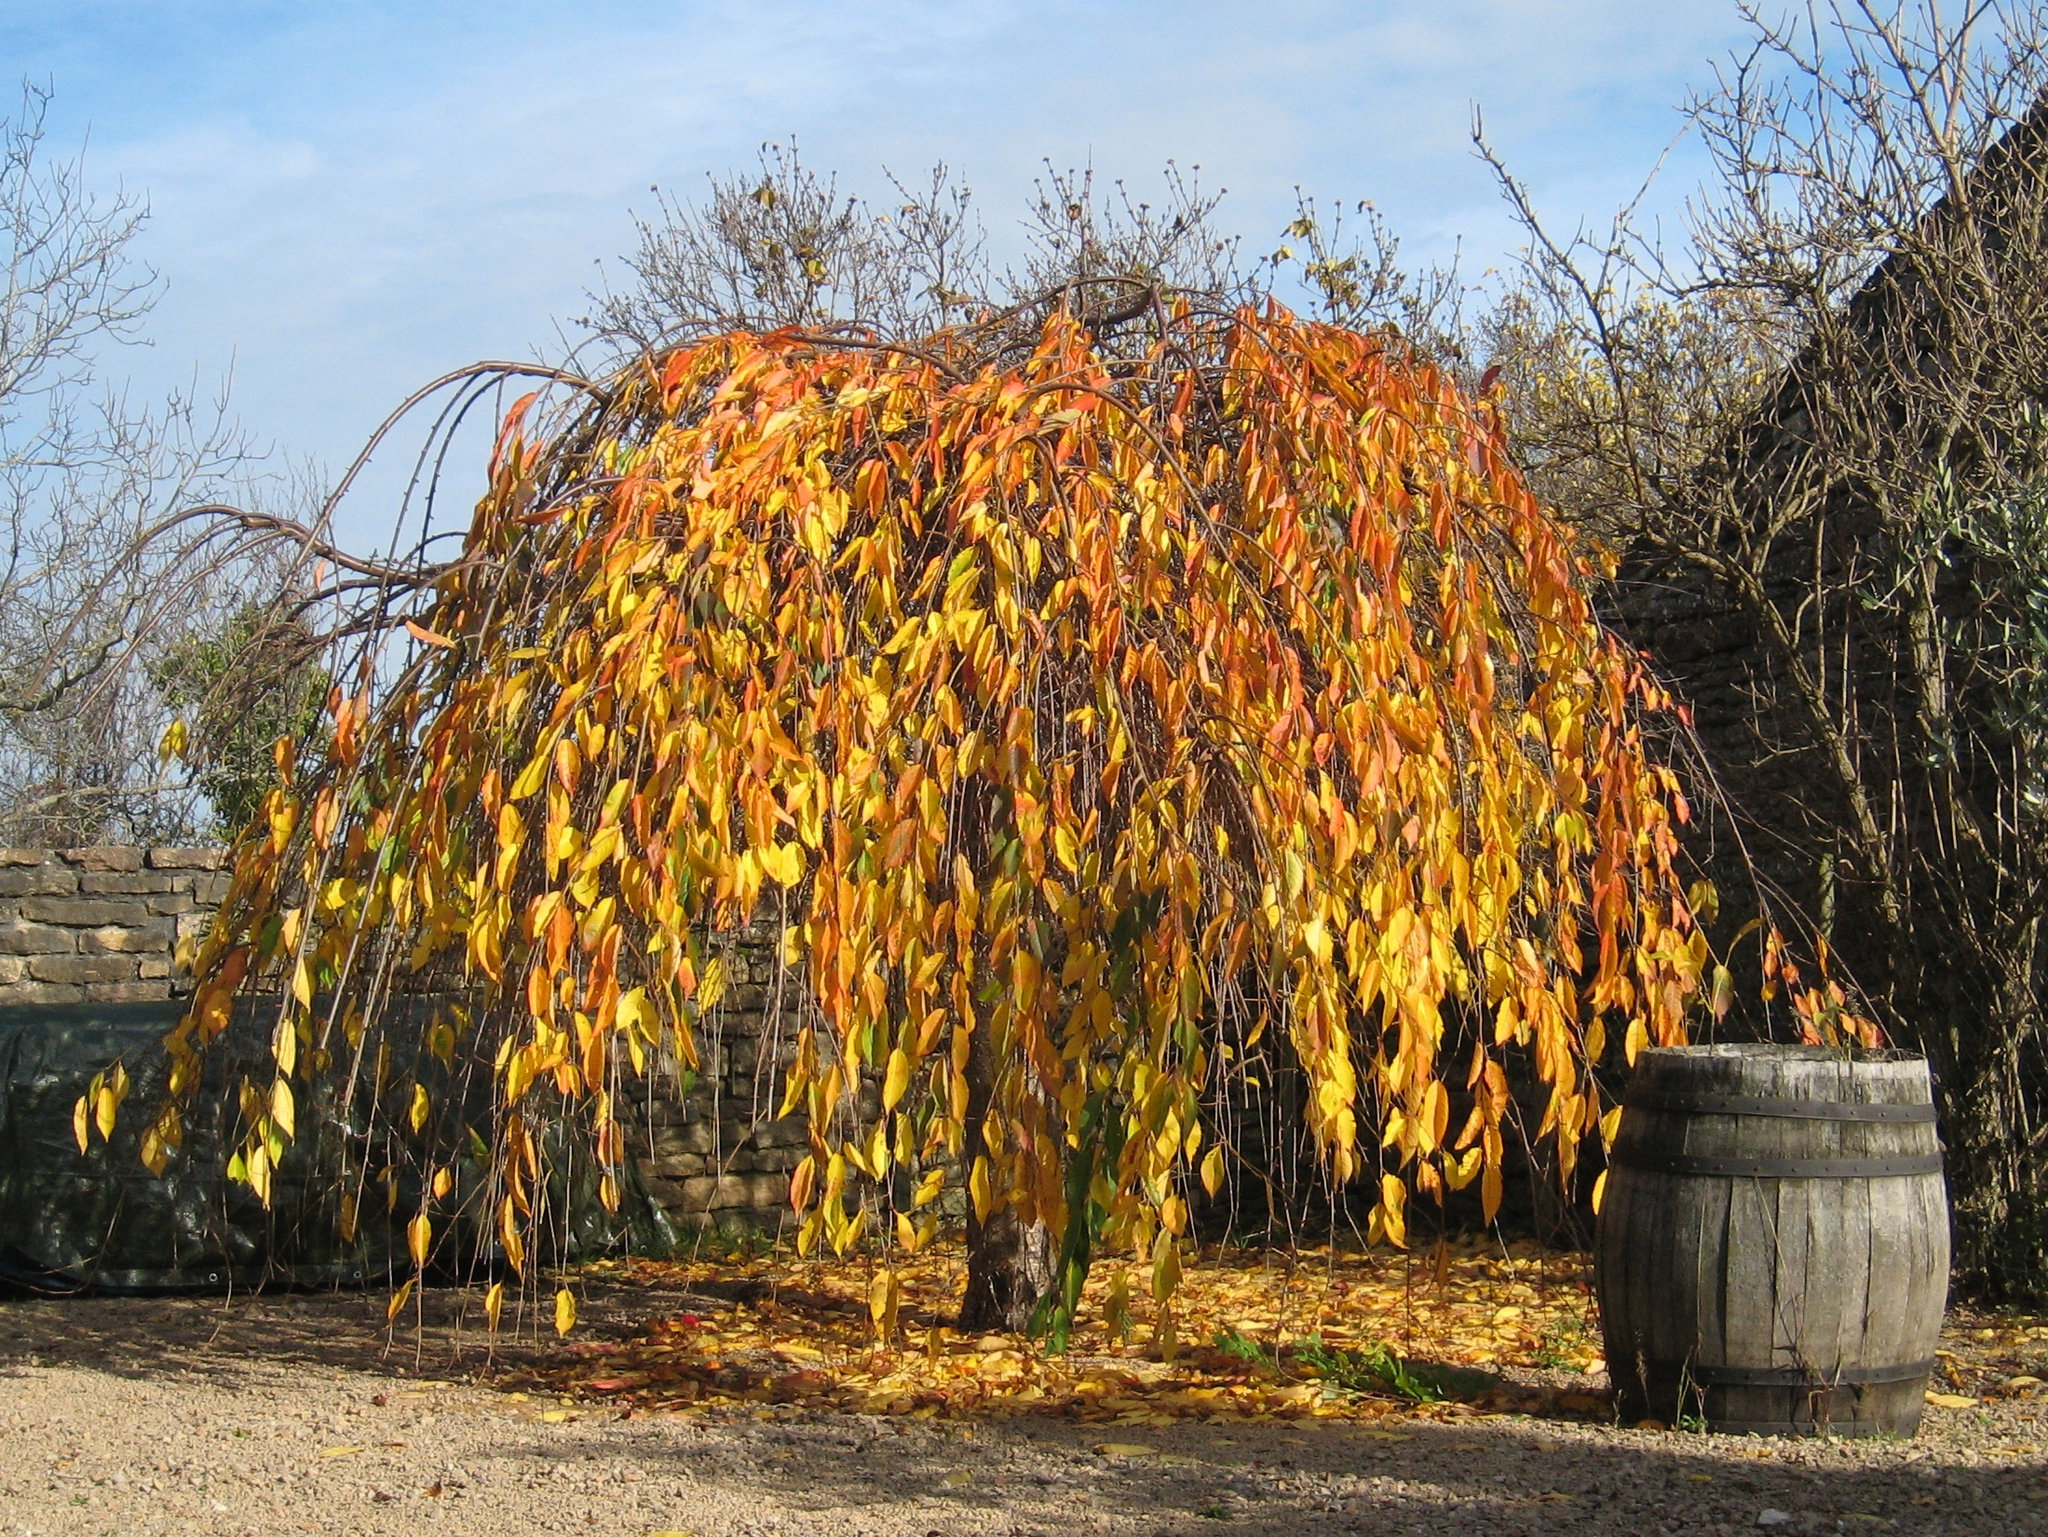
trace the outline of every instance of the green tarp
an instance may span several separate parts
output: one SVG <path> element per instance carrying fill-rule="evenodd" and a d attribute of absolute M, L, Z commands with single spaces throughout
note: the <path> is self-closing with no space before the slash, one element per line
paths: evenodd
<path fill-rule="evenodd" d="M 0 1006 L 0 1280 L 51 1291 L 241 1290 L 266 1285 L 380 1285 L 411 1272 L 401 1230 L 419 1201 L 419 1186 L 390 1128 L 346 1124 L 315 1101 L 301 1108 L 298 1135 L 274 1178 L 270 1209 L 224 1174 L 226 1151 L 239 1138 L 235 1090 L 244 1075 L 266 1086 L 274 1070 L 268 1046 L 275 1010 L 259 1002 L 246 1004 L 209 1054 L 203 1088 L 185 1118 L 185 1141 L 158 1178 L 138 1159 L 137 1142 L 161 1097 L 165 1066 L 161 1038 L 177 1023 L 179 1003 Z M 551 1151 L 550 1208 L 568 1214 L 547 1250 L 552 1259 L 619 1251 L 665 1252 L 676 1240 L 663 1214 L 634 1187 L 615 1217 L 597 1204 L 586 1158 L 574 1156 L 580 1140 L 557 1130 L 542 1143 Z M 342 1168 L 393 1164 L 398 1191 L 389 1220 L 364 1220 L 354 1243 L 340 1240 Z M 111 1143 L 95 1136 L 82 1156 L 74 1133 L 73 1109 L 95 1075 L 120 1060 L 132 1085 Z M 445 1267 L 458 1271 L 495 1261 L 477 1226 L 446 1222 Z M 483 1170 L 474 1156 L 457 1169 L 459 1189 L 480 1187 Z M 485 1140 L 489 1136 L 487 1091 L 475 1117 Z M 418 1033 L 397 1028 L 393 1042 Z"/>

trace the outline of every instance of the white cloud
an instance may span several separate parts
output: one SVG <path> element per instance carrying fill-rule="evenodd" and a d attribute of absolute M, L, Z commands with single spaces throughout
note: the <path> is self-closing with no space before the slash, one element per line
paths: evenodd
<path fill-rule="evenodd" d="M 945 158 L 978 188 L 996 245 L 1015 242 L 1012 214 L 1044 156 L 1144 181 L 1169 157 L 1230 189 L 1231 219 L 1262 247 L 1287 218 L 1298 181 L 1332 197 L 1373 197 L 1420 251 L 1443 252 L 1460 233 L 1483 266 L 1509 235 L 1466 139 L 1471 102 L 1484 103 L 1490 127 L 1555 208 L 1597 210 L 1631 189 L 1677 120 L 1668 109 L 1735 32 L 1727 0 L 1402 3 L 971 3 L 766 0 L 755 4 L 496 6 L 103 5 L 29 29 L 0 20 L 0 40 L 56 81 L 65 122 L 95 121 L 94 166 L 148 192 L 155 215 L 145 252 L 171 281 L 140 382 L 235 367 L 239 410 L 259 432 L 335 464 L 413 384 L 474 356 L 524 356 L 579 306 L 598 259 L 621 251 L 652 181 L 687 192 L 709 172 L 748 162 L 760 140 L 797 132 L 814 164 L 839 166 L 856 187 Z"/>

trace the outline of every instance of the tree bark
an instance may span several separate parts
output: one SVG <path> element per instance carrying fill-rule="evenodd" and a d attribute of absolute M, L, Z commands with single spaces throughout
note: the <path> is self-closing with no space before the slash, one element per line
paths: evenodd
<path fill-rule="evenodd" d="M 985 1222 L 976 1215 L 970 1195 L 967 1237 L 967 1283 L 957 1323 L 960 1332 L 1024 1332 L 1041 1299 L 1050 1293 L 1055 1283 L 1055 1256 L 1050 1229 L 1041 1221 L 1022 1222 L 1015 1211 L 1003 1206 L 992 1210 Z M 976 1157 L 991 1153 L 985 1141 L 996 1076 L 994 1051 L 984 1025 L 973 1032 L 965 1073 L 968 1084 L 967 1134 L 963 1158 L 970 1172 Z"/>

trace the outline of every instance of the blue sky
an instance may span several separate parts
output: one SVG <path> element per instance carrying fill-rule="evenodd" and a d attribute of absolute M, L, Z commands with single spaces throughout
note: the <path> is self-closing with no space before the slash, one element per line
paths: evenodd
<path fill-rule="evenodd" d="M 1016 214 L 1044 158 L 1152 187 L 1169 157 L 1229 192 L 1221 216 L 1257 250 L 1276 244 L 1298 183 L 1328 199 L 1373 199 L 1414 255 L 1443 255 L 1460 238 L 1471 270 L 1498 261 L 1514 239 L 1466 137 L 1472 107 L 1557 220 L 1601 215 L 1634 188 L 1679 123 L 1674 106 L 1742 36 L 1731 0 L 1446 0 L 1442 3 L 1151 3 L 1147 0 L 755 0 L 755 4 L 277 3 L 0 0 L 0 55 L 14 72 L 54 85 L 53 146 L 67 152 L 89 138 L 89 178 L 146 195 L 153 215 L 138 248 L 168 285 L 151 326 L 155 346 L 106 359 L 144 393 L 233 371 L 235 409 L 249 429 L 286 451 L 338 469 L 388 408 L 420 382 L 469 360 L 550 352 L 598 270 L 631 244 L 631 211 L 651 206 L 650 184 L 690 193 L 711 173 L 750 163 L 760 142 L 796 134 L 807 159 L 861 191 L 944 158 L 974 189 L 998 257 L 1017 248 Z M 1692 177 L 1683 151 L 1655 204 L 1674 209 Z"/>

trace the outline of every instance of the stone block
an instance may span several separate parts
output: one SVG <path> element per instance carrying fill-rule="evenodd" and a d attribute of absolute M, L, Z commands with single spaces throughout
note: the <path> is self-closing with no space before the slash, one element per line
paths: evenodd
<path fill-rule="evenodd" d="M 26 960 L 18 956 L 0 956 L 0 988 L 8 987 L 23 981 L 26 976 Z M 0 1002 L 6 1002 L 5 996 L 0 996 Z"/>
<path fill-rule="evenodd" d="M 21 917 L 32 921 L 93 928 L 126 924 L 147 914 L 144 904 L 107 899 L 69 899 L 61 897 L 28 897 L 20 903 Z"/>
<path fill-rule="evenodd" d="M 175 926 L 169 921 L 157 920 L 86 930 L 78 935 L 78 950 L 86 954 L 133 953 L 168 953 L 174 940 Z"/>
<path fill-rule="evenodd" d="M 758 1129 L 755 1135 L 756 1142 L 763 1147 L 801 1149 L 809 1143 L 808 1117 L 799 1112 L 769 1121 Z"/>
<path fill-rule="evenodd" d="M 204 848 L 153 848 L 147 851 L 147 865 L 152 869 L 175 870 L 217 870 L 225 867 L 228 857 L 228 849 L 221 847 Z"/>
<path fill-rule="evenodd" d="M 703 1155 L 687 1153 L 659 1154 L 645 1164 L 655 1175 L 670 1179 L 682 1179 L 703 1174 L 706 1168 L 706 1159 Z"/>
<path fill-rule="evenodd" d="M 211 929 L 215 916 L 214 910 L 182 912 L 176 919 L 176 934 L 178 940 L 203 937 Z"/>
<path fill-rule="evenodd" d="M 225 902 L 231 878 L 225 874 L 208 874 L 196 878 L 193 885 L 193 896 L 198 905 L 216 908 Z"/>
<path fill-rule="evenodd" d="M 80 985 L 25 981 L 8 989 L 5 1001 L 11 1004 L 49 1004 L 78 1003 L 86 1001 L 85 988 Z"/>
<path fill-rule="evenodd" d="M 680 1209 L 683 1199 L 683 1193 L 679 1183 L 648 1175 L 642 1165 L 642 1179 L 649 1196 L 656 1204 L 666 1209 Z"/>
<path fill-rule="evenodd" d="M 189 913 L 195 909 L 195 900 L 189 892 L 175 892 L 165 895 L 148 897 L 146 904 L 147 909 L 152 915 L 167 916 Z"/>
<path fill-rule="evenodd" d="M 695 1212 L 770 1208 L 788 1200 L 790 1181 L 786 1175 L 767 1174 L 729 1175 L 703 1175 L 683 1180 L 681 1210 Z"/>
<path fill-rule="evenodd" d="M 48 895 L 74 893 L 78 888 L 79 874 L 74 869 L 57 863 L 0 868 L 0 896 Z"/>
<path fill-rule="evenodd" d="M 73 984 L 133 981 L 138 978 L 138 963 L 134 957 L 121 955 L 46 955 L 29 957 L 29 975 L 38 981 Z"/>
<path fill-rule="evenodd" d="M 706 1152 L 711 1150 L 716 1127 L 700 1113 L 678 1122 L 669 1122 L 664 1134 L 686 1151 Z"/>
<path fill-rule="evenodd" d="M 48 861 L 52 851 L 45 849 L 35 849 L 6 847 L 0 849 L 0 866 L 11 867 L 40 865 Z"/>
<path fill-rule="evenodd" d="M 170 983 L 162 980 L 135 980 L 85 985 L 84 991 L 88 1002 L 134 1002 L 163 1000 L 172 997 Z"/>
<path fill-rule="evenodd" d="M 77 888 L 85 895 L 117 894 L 122 895 L 141 895 L 164 894 L 172 891 L 177 877 L 165 873 L 145 871 L 127 872 L 88 872 L 79 875 Z"/>
<path fill-rule="evenodd" d="M 143 851 L 139 848 L 120 846 L 95 846 L 58 851 L 63 860 L 85 871 L 96 872 L 121 871 L 140 871 L 143 867 Z"/>
<path fill-rule="evenodd" d="M 145 956 L 139 961 L 138 976 L 144 980 L 169 980 L 172 976 L 172 965 L 169 957 L 159 956 Z"/>
<path fill-rule="evenodd" d="M 0 954 L 21 955 L 51 955 L 76 953 L 77 948 L 76 931 L 60 927 L 35 923 L 0 923 Z"/>

